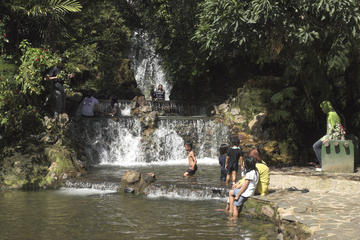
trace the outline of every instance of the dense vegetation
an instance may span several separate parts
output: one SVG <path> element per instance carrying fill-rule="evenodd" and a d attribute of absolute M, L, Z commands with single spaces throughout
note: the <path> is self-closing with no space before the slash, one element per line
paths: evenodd
<path fill-rule="evenodd" d="M 211 103 L 220 103 L 231 98 L 238 99 L 241 91 L 249 91 L 263 96 L 261 104 L 269 114 L 267 125 L 274 130 L 270 133 L 273 139 L 289 142 L 289 151 L 296 156 L 304 151 L 325 131 L 325 116 L 320 112 L 319 103 L 325 99 L 330 99 L 342 117 L 348 131 L 356 135 L 360 134 L 360 85 L 359 74 L 360 0 L 246 0 L 242 1 L 228 0 L 203 0 L 191 1 L 169 0 L 130 1 L 122 0 L 10 0 L 0 4 L 0 34 L 0 126 L 3 144 L 17 142 L 18 136 L 27 135 L 39 129 L 41 118 L 47 113 L 44 104 L 48 89 L 42 77 L 48 68 L 59 63 L 64 65 L 62 74 L 76 73 L 75 79 L 67 80 L 67 93 L 92 88 L 104 95 L 115 94 L 123 98 L 130 98 L 136 93 L 133 76 L 129 67 L 128 52 L 131 42 L 131 32 L 140 28 L 148 32 L 152 39 L 174 86 L 171 96 L 174 99 L 199 100 Z M 240 108 L 249 108 L 254 115 L 261 110 L 250 106 L 240 106 Z"/>

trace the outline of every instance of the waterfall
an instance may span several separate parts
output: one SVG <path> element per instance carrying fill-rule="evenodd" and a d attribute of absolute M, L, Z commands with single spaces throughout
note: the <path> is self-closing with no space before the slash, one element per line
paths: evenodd
<path fill-rule="evenodd" d="M 76 135 L 81 137 L 80 141 L 85 145 L 86 155 L 91 163 L 114 164 L 121 162 L 123 164 L 133 164 L 134 162 L 141 161 L 140 123 L 138 119 L 128 118 L 120 118 L 115 121 L 111 119 L 103 118 L 97 119 L 81 119 L 81 121 L 74 130 Z"/>
<path fill-rule="evenodd" d="M 161 60 L 151 43 L 147 33 L 138 32 L 134 32 L 132 39 L 133 45 L 131 49 L 130 58 L 132 61 L 132 67 L 134 71 L 137 84 L 138 88 L 139 88 L 148 100 L 150 96 L 151 89 L 156 87 L 160 84 L 162 84 L 165 91 L 165 99 L 168 100 L 172 88 L 171 84 L 166 81 L 167 77 L 161 64 Z"/>
<path fill-rule="evenodd" d="M 184 140 L 191 140 L 194 145 L 194 150 L 198 159 L 199 164 L 217 164 L 218 148 L 221 143 L 227 143 L 229 133 L 229 129 L 209 118 L 161 117 L 158 122 L 158 128 L 154 131 L 150 137 L 145 138 L 142 134 L 140 120 L 132 117 L 120 117 L 116 119 L 109 118 L 81 119 L 79 125 L 74 129 L 76 136 L 81 136 L 81 142 L 85 147 L 87 156 L 92 163 L 97 164 L 128 166 L 149 165 L 147 164 L 187 165 L 186 154 L 184 147 Z"/>

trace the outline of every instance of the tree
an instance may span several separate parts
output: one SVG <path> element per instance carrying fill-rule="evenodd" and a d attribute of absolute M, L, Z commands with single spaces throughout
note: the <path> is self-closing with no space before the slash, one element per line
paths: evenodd
<path fill-rule="evenodd" d="M 2 21 L 6 22 L 8 36 L 10 41 L 9 47 L 9 51 L 15 52 L 19 44 L 23 39 L 27 39 L 31 42 L 38 44 L 38 46 L 51 43 L 57 36 L 59 29 L 66 31 L 62 24 L 66 15 L 72 13 L 81 12 L 82 6 L 79 1 L 75 0 L 10 0 L 0 3 L 0 13 L 2 17 Z"/>

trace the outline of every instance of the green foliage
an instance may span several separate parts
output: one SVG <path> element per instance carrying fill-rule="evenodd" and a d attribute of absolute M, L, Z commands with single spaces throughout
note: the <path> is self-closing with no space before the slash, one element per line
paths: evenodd
<path fill-rule="evenodd" d="M 314 59 L 314 68 L 323 68 L 330 74 L 342 73 L 349 65 L 348 54 L 352 45 L 359 39 L 360 27 L 358 23 L 360 19 L 360 10 L 358 6 L 359 2 L 355 0 L 309 1 L 273 1 L 251 0 L 244 1 L 220 0 L 207 0 L 201 5 L 202 11 L 199 15 L 200 23 L 194 36 L 195 40 L 202 44 L 203 48 L 209 51 L 210 55 L 216 58 L 223 58 L 222 51 L 228 51 L 232 48 L 240 48 L 246 53 L 257 56 L 256 62 L 265 62 L 279 54 L 283 63 L 293 56 L 294 52 L 302 53 L 293 64 L 303 66 L 308 54 L 312 55 L 314 50 L 320 59 Z"/>
<path fill-rule="evenodd" d="M 66 71 L 86 74 L 89 81 L 84 85 L 94 88 L 99 91 L 106 92 L 110 92 L 115 91 L 123 87 L 116 84 L 116 77 L 119 68 L 123 61 L 127 59 L 127 55 L 130 47 L 131 30 L 126 26 L 118 5 L 113 1 L 89 1 L 84 7 L 81 13 L 74 17 L 67 19 L 66 23 L 69 30 L 69 36 L 62 36 L 64 44 L 63 48 L 65 49 L 64 54 L 67 60 L 65 67 Z"/>
<path fill-rule="evenodd" d="M 61 59 L 55 54 L 50 52 L 49 49 L 32 48 L 28 41 L 25 40 L 21 42 L 20 47 L 22 54 L 20 60 L 21 64 L 19 68 L 19 72 L 16 78 L 17 84 L 21 86 L 21 89 L 24 94 L 31 94 L 39 95 L 45 90 L 45 86 L 43 77 L 45 72 L 52 67 L 58 65 Z"/>
<path fill-rule="evenodd" d="M 23 54 L 20 60 L 21 64 L 18 68 L 16 65 L 7 63 L 4 58 L 0 58 L 0 126 L 4 139 L 10 143 L 21 136 L 26 136 L 32 133 L 35 133 L 40 130 L 43 102 L 43 94 L 46 88 L 46 82 L 43 78 L 43 73 L 50 67 L 58 63 L 60 59 L 56 54 L 52 53 L 47 49 L 34 48 L 25 40 L 20 44 L 20 48 Z"/>
<path fill-rule="evenodd" d="M 49 16 L 54 19 L 59 20 L 66 14 L 72 12 L 78 12 L 82 10 L 82 5 L 76 0 L 29 0 L 13 0 L 4 4 L 13 11 L 22 14 L 29 16 L 36 17 L 40 17 Z"/>

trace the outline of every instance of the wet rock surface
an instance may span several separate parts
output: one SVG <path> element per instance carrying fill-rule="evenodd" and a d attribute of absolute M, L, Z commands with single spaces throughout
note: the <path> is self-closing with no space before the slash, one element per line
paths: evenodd
<path fill-rule="evenodd" d="M 87 163 L 78 159 L 78 155 L 71 143 L 71 139 L 69 136 L 70 119 L 68 115 L 64 113 L 59 115 L 57 119 L 53 118 L 45 117 L 43 121 L 45 132 L 33 137 L 32 139 L 25 139 L 17 146 L 8 150 L 4 159 L 2 166 L 0 166 L 0 180 L 5 188 L 19 189 L 24 189 L 28 190 L 41 188 L 56 187 L 64 180 L 70 178 L 86 174 Z"/>
<path fill-rule="evenodd" d="M 143 193 L 144 190 L 154 182 L 155 182 L 156 178 L 154 173 L 144 173 L 137 171 L 130 170 L 130 171 L 125 172 L 125 173 L 121 180 L 121 186 L 119 187 L 119 191 L 122 191 L 126 193 L 132 193 L 139 194 Z"/>

